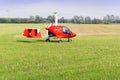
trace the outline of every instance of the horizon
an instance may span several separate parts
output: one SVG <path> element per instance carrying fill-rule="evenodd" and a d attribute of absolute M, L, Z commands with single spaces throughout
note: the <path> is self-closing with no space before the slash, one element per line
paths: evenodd
<path fill-rule="evenodd" d="M 0 17 L 7 18 L 17 18 L 15 17 L 27 18 L 31 16 L 40 15 L 41 17 L 45 17 L 46 18 L 47 16 L 52 15 L 53 12 L 58 12 L 58 16 L 61 17 L 67 18 L 71 18 L 76 15 L 79 16 L 90 16 L 92 18 L 100 18 L 100 19 L 107 15 L 107 14 L 111 14 L 115 15 L 120 16 L 120 7 L 119 3 L 120 1 L 118 0 L 100 0 L 102 1 L 96 0 L 73 0 L 75 1 L 69 0 L 63 0 L 59 1 L 55 0 L 0 0 Z"/>

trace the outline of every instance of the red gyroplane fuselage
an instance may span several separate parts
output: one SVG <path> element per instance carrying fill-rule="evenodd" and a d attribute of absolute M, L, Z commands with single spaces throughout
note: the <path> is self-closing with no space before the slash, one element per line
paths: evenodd
<path fill-rule="evenodd" d="M 50 37 L 63 38 L 72 38 L 76 36 L 76 34 L 74 33 L 68 28 L 64 26 L 57 25 L 53 25 L 45 29 L 48 30 L 48 36 Z"/>

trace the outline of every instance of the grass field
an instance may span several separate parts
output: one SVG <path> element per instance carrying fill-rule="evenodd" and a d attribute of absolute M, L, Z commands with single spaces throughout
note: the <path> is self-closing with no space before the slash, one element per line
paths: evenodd
<path fill-rule="evenodd" d="M 73 42 L 68 43 L 64 38 L 63 43 L 57 43 L 57 40 L 52 40 L 52 42 L 48 43 L 47 44 L 44 40 L 46 39 L 30 39 L 22 37 L 22 33 L 25 28 L 42 28 L 43 33 L 44 33 L 43 28 L 49 24 L 0 24 L 0 80 L 120 80 L 120 25 L 105 25 L 101 24 L 97 25 L 89 24 L 85 25 L 81 24 L 63 24 L 70 27 L 72 30 L 78 34 L 78 36 L 74 38 L 73 37 Z"/>

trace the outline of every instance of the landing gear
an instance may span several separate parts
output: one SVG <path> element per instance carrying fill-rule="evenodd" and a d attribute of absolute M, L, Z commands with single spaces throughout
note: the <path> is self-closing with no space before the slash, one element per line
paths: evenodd
<path fill-rule="evenodd" d="M 58 40 L 58 43 L 62 43 L 62 40 Z"/>
<path fill-rule="evenodd" d="M 50 42 L 50 39 L 48 38 L 47 37 L 46 42 Z"/>
<path fill-rule="evenodd" d="M 72 39 L 68 38 L 68 42 L 72 42 Z"/>
<path fill-rule="evenodd" d="M 72 39 L 68 38 L 67 42 L 72 42 Z M 48 38 L 44 41 L 49 42 L 50 42 L 50 38 Z M 58 43 L 61 43 L 64 42 L 60 39 L 59 41 L 58 39 Z"/>

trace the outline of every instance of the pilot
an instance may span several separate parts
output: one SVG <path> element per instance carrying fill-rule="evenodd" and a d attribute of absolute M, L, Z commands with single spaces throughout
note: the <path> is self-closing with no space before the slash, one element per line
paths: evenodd
<path fill-rule="evenodd" d="M 67 28 L 63 27 L 63 31 L 66 35 L 67 33 L 69 37 L 70 36 L 70 32 Z"/>

